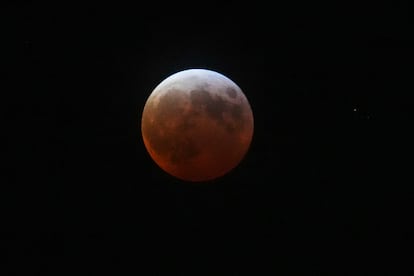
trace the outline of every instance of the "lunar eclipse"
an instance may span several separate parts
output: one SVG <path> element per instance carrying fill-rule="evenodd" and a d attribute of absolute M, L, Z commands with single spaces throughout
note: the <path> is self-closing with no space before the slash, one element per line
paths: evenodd
<path fill-rule="evenodd" d="M 158 166 L 171 175 L 182 180 L 195 182 L 212 180 L 225 175 L 239 164 L 247 152 L 253 136 L 253 114 L 249 102 L 238 85 L 225 76 L 214 71 L 202 69 L 190 69 L 173 74 L 160 83 L 153 91 L 147 100 L 143 110 L 141 127 L 143 140 L 147 151 Z"/>

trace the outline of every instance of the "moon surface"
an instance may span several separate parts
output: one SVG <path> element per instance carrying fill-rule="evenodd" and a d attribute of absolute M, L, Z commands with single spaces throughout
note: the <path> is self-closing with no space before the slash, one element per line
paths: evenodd
<path fill-rule="evenodd" d="M 253 136 L 253 116 L 250 104 L 240 88 L 231 80 L 225 76 L 214 71 L 203 69 L 190 69 L 173 74 L 161 82 L 152 92 L 146 102 L 142 116 L 141 129 L 145 147 L 156 164 L 168 173 L 182 180 L 195 182 L 211 180 L 223 176 L 239 164 L 247 152 Z"/>

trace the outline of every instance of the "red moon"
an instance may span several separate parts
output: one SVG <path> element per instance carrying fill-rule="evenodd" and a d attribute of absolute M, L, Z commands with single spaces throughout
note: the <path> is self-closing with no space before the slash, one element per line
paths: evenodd
<path fill-rule="evenodd" d="M 212 180 L 224 175 L 237 166 L 244 157 L 248 150 L 253 136 L 253 116 L 250 104 L 240 88 L 231 80 L 225 76 L 214 71 L 202 69 L 190 69 L 173 74 L 160 83 L 152 92 L 146 102 L 142 116 L 141 128 L 144 144 L 151 157 L 159 167 L 171 175 L 182 180 L 195 182 Z"/>

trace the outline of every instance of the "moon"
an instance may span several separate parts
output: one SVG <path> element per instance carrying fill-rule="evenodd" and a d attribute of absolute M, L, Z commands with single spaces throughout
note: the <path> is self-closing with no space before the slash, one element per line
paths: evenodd
<path fill-rule="evenodd" d="M 245 156 L 250 146 L 254 129 L 253 114 L 249 102 L 238 85 L 224 75 L 214 71 L 203 69 L 188 69 L 174 74 L 168 77 L 156 86 L 146 101 L 142 115 L 141 128 L 144 144 L 149 154 L 158 166 L 171 175 L 182 180 L 196 182 L 213 180 L 226 174 L 237 166 Z"/>

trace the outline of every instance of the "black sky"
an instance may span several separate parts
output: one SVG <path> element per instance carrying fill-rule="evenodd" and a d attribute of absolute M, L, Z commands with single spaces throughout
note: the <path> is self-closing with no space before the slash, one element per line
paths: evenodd
<path fill-rule="evenodd" d="M 255 1 L 247 3 L 194 2 L 190 5 L 155 3 L 136 4 L 68 3 L 8 5 L 2 12 L 6 50 L 3 75 L 9 90 L 1 106 L 5 122 L 6 154 L 1 195 L 4 226 L 5 263 L 10 275 L 365 275 L 377 272 L 408 273 L 402 265 L 411 259 L 401 251 L 412 242 L 411 213 L 413 189 L 405 170 L 411 169 L 410 141 L 412 77 L 413 24 L 409 17 L 409 5 L 403 2 L 343 5 L 309 1 L 265 4 Z M 145 100 L 158 83 L 171 74 L 187 68 L 207 68 L 224 74 L 237 83 L 250 101 L 255 119 L 255 132 L 250 150 L 241 164 L 225 177 L 205 184 L 190 184 L 177 180 L 163 172 L 149 157 L 141 140 L 140 119 Z"/>

